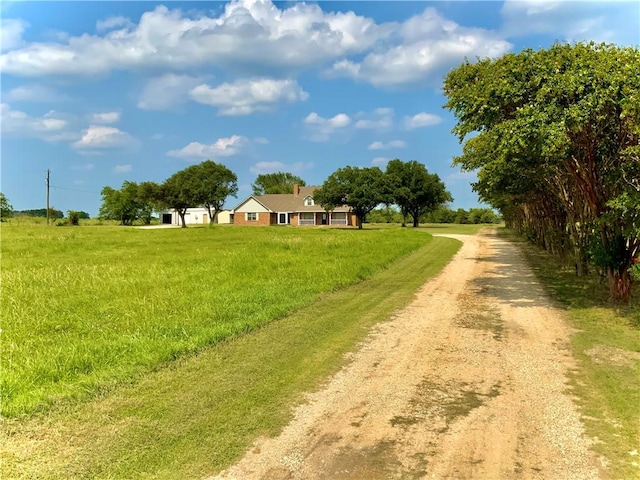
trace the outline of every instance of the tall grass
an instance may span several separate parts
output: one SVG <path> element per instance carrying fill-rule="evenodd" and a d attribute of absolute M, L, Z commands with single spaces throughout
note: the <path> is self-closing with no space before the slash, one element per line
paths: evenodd
<path fill-rule="evenodd" d="M 165 479 L 205 478 L 228 466 L 246 451 L 257 436 L 277 434 L 291 419 L 292 407 L 306 401 L 303 393 L 319 388 L 326 378 L 350 360 L 344 354 L 354 349 L 376 323 L 388 319 L 414 297 L 416 289 L 446 265 L 461 243 L 449 238 L 434 238 L 425 234 L 425 245 L 362 281 L 334 292 L 320 295 L 303 307 L 250 333 L 203 349 L 147 374 L 131 385 L 122 385 L 101 396 L 25 417 L 6 419 L 0 432 L 0 461 L 3 478 L 47 479 L 72 478 L 110 479 L 144 478 Z"/>
<path fill-rule="evenodd" d="M 89 396 L 140 375 L 182 355 L 251 330 L 295 310 L 323 292 L 330 292 L 361 280 L 424 244 L 430 236 L 409 229 L 351 230 L 228 227 L 152 230 L 112 227 L 48 228 L 4 225 L 2 229 L 2 319 L 1 386 L 2 414 L 8 417 L 28 413 L 67 399 Z"/>

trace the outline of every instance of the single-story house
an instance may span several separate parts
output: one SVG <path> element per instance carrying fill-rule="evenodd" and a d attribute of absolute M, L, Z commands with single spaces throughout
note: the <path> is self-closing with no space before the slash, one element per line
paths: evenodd
<path fill-rule="evenodd" d="M 200 224 L 209 224 L 209 215 L 208 210 L 204 207 L 198 207 L 196 208 L 188 208 L 185 214 L 185 222 L 187 225 Z M 171 209 L 159 213 L 159 219 L 161 224 L 181 225 L 180 217 L 178 213 L 175 209 Z M 218 224 L 227 224 L 232 223 L 232 216 L 230 210 L 223 210 L 218 213 Z"/>
<path fill-rule="evenodd" d="M 329 212 L 313 201 L 313 191 L 320 187 L 302 187 L 296 184 L 293 188 L 292 194 L 277 194 L 251 195 L 232 210 L 234 225 L 330 225 L 353 226 L 357 225 L 355 216 L 348 206 L 340 206 Z"/>

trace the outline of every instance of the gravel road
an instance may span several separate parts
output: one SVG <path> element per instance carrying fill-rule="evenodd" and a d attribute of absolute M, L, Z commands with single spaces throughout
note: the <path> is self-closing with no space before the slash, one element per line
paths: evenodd
<path fill-rule="evenodd" d="M 423 286 L 410 305 L 374 329 L 367 340 L 352 353 L 349 364 L 295 410 L 295 417 L 277 438 L 260 438 L 237 464 L 213 478 L 218 479 L 546 479 L 590 479 L 607 478 L 603 462 L 592 453 L 567 383 L 567 373 L 575 366 L 567 345 L 571 331 L 559 310 L 549 301 L 516 247 L 487 230 L 476 236 L 455 236 L 465 243 L 451 263 L 437 277 Z"/>

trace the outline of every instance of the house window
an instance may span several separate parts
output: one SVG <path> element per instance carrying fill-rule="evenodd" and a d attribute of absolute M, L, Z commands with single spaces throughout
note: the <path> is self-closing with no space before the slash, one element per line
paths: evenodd
<path fill-rule="evenodd" d="M 250 212 L 246 213 L 246 220 L 249 221 L 257 221 L 258 219 L 258 214 L 255 212 Z"/>
<path fill-rule="evenodd" d="M 304 205 L 307 206 L 312 206 L 314 205 L 314 201 L 312 197 L 308 196 L 307 196 L 304 201 Z"/>

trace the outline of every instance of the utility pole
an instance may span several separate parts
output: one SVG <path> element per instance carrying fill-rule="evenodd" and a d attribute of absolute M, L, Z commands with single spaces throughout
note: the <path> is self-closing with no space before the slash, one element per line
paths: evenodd
<path fill-rule="evenodd" d="M 50 171 L 48 168 L 47 172 L 46 181 L 46 210 L 47 226 L 49 226 L 50 220 L 50 216 L 49 197 L 50 177 Z"/>

